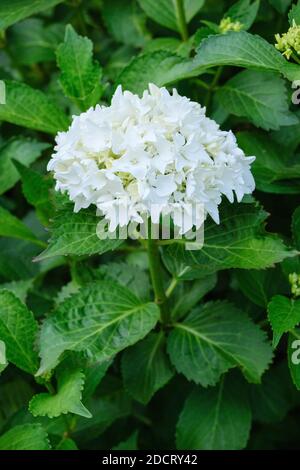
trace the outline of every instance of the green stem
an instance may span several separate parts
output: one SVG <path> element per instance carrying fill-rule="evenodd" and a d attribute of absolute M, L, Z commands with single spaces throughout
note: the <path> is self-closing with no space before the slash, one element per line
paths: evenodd
<path fill-rule="evenodd" d="M 297 56 L 296 53 L 292 53 L 291 57 L 292 57 L 297 64 L 300 64 L 300 60 Z"/>
<path fill-rule="evenodd" d="M 289 329 L 289 333 L 297 339 L 300 340 L 300 334 L 299 334 L 294 330 L 296 329 L 291 329 L 290 331 Z"/>
<path fill-rule="evenodd" d="M 188 41 L 189 36 L 188 33 L 187 25 L 186 20 L 184 6 L 183 0 L 174 0 L 174 4 L 176 13 L 177 21 L 180 33 L 183 41 Z"/>
<path fill-rule="evenodd" d="M 149 224 L 148 235 L 148 251 L 149 267 L 151 278 L 153 288 L 155 297 L 155 303 L 159 306 L 160 310 L 161 320 L 162 323 L 167 323 L 169 318 L 169 314 L 167 306 L 167 299 L 163 284 L 163 280 L 159 248 L 156 240 L 151 240 L 151 224 Z"/>
<path fill-rule="evenodd" d="M 169 298 L 176 287 L 179 281 L 178 279 L 174 277 L 171 281 L 167 289 L 166 290 L 166 297 Z"/>
<path fill-rule="evenodd" d="M 215 74 L 211 84 L 208 91 L 205 102 L 206 109 L 207 108 L 209 107 L 212 95 L 212 93 L 215 89 L 218 83 L 223 70 L 223 66 L 219 66 Z"/>

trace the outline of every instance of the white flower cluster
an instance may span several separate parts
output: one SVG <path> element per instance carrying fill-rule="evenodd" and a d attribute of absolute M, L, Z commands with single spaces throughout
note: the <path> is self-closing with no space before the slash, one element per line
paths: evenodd
<path fill-rule="evenodd" d="M 131 222 L 143 223 L 142 216 L 149 215 L 154 223 L 158 222 L 160 215 L 170 214 L 181 233 L 185 233 L 193 226 L 199 227 L 208 213 L 219 224 L 218 206 L 223 194 L 233 203 L 235 191 L 238 202 L 256 186 L 249 167 L 256 157 L 246 157 L 241 149 L 237 146 L 236 139 L 232 132 L 222 131 L 216 122 L 206 117 L 204 108 L 177 93 L 176 88 L 171 95 L 167 89 L 150 84 L 148 90 L 144 92 L 142 98 L 118 87 L 109 106 L 97 106 L 75 117 L 68 131 L 59 133 L 56 138 L 55 152 L 48 165 L 48 170 L 53 171 L 56 181 L 56 189 L 68 193 L 69 197 L 75 204 L 75 212 L 94 204 L 110 223 L 109 230 L 114 231 L 117 225 L 123 226 Z"/>

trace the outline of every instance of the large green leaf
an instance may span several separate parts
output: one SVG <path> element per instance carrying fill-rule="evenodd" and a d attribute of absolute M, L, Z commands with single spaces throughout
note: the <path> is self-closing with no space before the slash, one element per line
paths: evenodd
<path fill-rule="evenodd" d="M 168 339 L 168 351 L 172 361 L 178 372 L 182 373 L 189 379 L 204 386 L 216 384 L 222 374 L 231 368 L 236 366 L 240 368 L 247 379 L 252 382 L 260 382 L 261 376 L 268 366 L 272 357 L 272 351 L 263 332 L 241 311 L 225 301 L 210 302 L 193 310 L 189 316 L 181 323 L 175 323 L 174 328 Z"/>
<path fill-rule="evenodd" d="M 174 373 L 168 357 L 165 351 L 165 339 L 164 335 L 161 331 L 160 333 L 152 333 L 143 340 L 125 351 L 122 358 L 122 371 L 125 388 L 135 399 L 145 404 L 149 402 L 153 395 L 171 379 Z"/>
<path fill-rule="evenodd" d="M 150 35 L 146 30 L 145 23 L 146 18 L 143 12 L 142 13 L 135 1 L 131 0 L 124 1 L 122 0 L 110 0 L 109 2 L 105 2 L 103 6 L 102 13 L 106 27 L 115 40 L 119 42 L 137 47 L 143 47 Z"/>
<path fill-rule="evenodd" d="M 36 244 L 40 246 L 44 246 L 44 243 L 40 241 L 26 225 L 16 217 L 14 216 L 8 211 L 0 206 L 0 236 L 7 237 L 15 238 L 29 241 Z"/>
<path fill-rule="evenodd" d="M 62 2 L 64 0 L 1 0 L 0 9 L 0 30 L 6 28 L 12 24 L 17 22 L 29 16 L 50 8 Z"/>
<path fill-rule="evenodd" d="M 276 142 L 271 140 L 269 135 L 263 133 L 242 131 L 237 136 L 239 145 L 247 155 L 255 155 L 256 159 L 252 166 L 253 173 L 255 178 L 257 188 L 261 191 L 265 192 L 289 194 L 296 194 L 300 192 L 300 165 L 295 157 L 295 153 L 286 149 Z"/>
<path fill-rule="evenodd" d="M 13 427 L 0 437 L 0 450 L 49 450 L 50 446 L 47 434 L 43 428 L 41 424 L 24 424 Z"/>
<path fill-rule="evenodd" d="M 60 82 L 65 95 L 72 99 L 79 107 L 80 109 L 85 110 L 98 102 L 103 90 L 101 83 L 102 71 L 98 63 L 93 61 L 93 44 L 88 38 L 78 35 L 71 25 L 67 25 L 66 29 L 64 42 L 57 48 L 57 62 L 61 71 Z"/>
<path fill-rule="evenodd" d="M 244 31 L 238 32 L 229 32 L 224 35 L 214 35 L 203 40 L 197 50 L 197 54 L 194 60 L 194 66 L 205 68 L 223 65 L 230 65 L 257 70 L 266 71 L 280 72 L 286 62 L 282 55 L 270 44 L 260 36 L 250 34 Z"/>
<path fill-rule="evenodd" d="M 84 384 L 84 375 L 80 369 L 62 364 L 57 371 L 57 391 L 55 394 L 43 393 L 36 395 L 32 398 L 29 404 L 29 409 L 34 416 L 48 416 L 50 419 L 56 417 L 62 414 L 71 413 L 89 418 L 92 417 L 90 413 L 81 401 Z"/>
<path fill-rule="evenodd" d="M 170 29 L 175 31 L 179 31 L 178 18 L 178 13 L 176 7 L 176 2 L 168 0 L 160 0 L 159 2 L 156 0 L 138 0 L 140 5 L 144 10 L 149 17 L 158 23 Z M 185 15 L 187 22 L 189 22 L 201 8 L 204 4 L 204 0 L 183 0 Z"/>
<path fill-rule="evenodd" d="M 217 91 L 216 98 L 220 103 L 228 112 L 238 116 L 245 117 L 256 126 L 268 130 L 278 130 L 280 126 L 297 124 L 298 120 L 297 116 L 289 111 L 289 104 L 286 85 L 284 80 L 270 72 L 261 72 L 250 70 L 246 70 L 236 75 Z"/>
<path fill-rule="evenodd" d="M 24 83 L 6 80 L 5 82 L 6 94 L 6 103 L 0 106 L 0 120 L 6 121 L 18 125 L 52 134 L 55 134 L 59 131 L 66 130 L 69 121 L 63 110 L 58 107 L 51 99 L 40 90 L 34 89 Z"/>
<path fill-rule="evenodd" d="M 37 260 L 41 260 L 60 255 L 85 255 L 100 254 L 116 248 L 122 244 L 124 240 L 114 239 L 100 239 L 97 234 L 97 225 L 101 220 L 96 214 L 96 208 L 86 209 L 78 213 L 74 213 L 72 205 L 68 205 L 67 207 L 59 211 L 54 219 L 51 229 L 51 237 L 48 248 L 44 252 L 40 254 Z"/>
<path fill-rule="evenodd" d="M 8 361 L 27 372 L 34 374 L 38 366 L 38 356 L 35 347 L 36 337 L 38 326 L 32 314 L 20 300 L 11 292 L 7 290 L 0 290 L 0 339 L 4 341 L 6 345 L 6 353 Z"/>
<path fill-rule="evenodd" d="M 18 171 L 21 176 L 23 193 L 27 201 L 36 208 L 37 215 L 41 221 L 44 225 L 48 225 L 50 217 L 52 216 L 54 209 L 50 199 L 50 191 L 53 187 L 53 182 L 52 178 L 45 176 L 30 169 L 26 167 L 18 162 L 15 162 L 15 165 Z"/>
<path fill-rule="evenodd" d="M 195 389 L 188 398 L 181 414 L 177 426 L 177 448 L 181 449 L 218 450 L 237 450 L 245 447 L 249 436 L 251 421 L 251 411 L 246 391 L 244 385 L 239 377 L 230 375 L 222 379 L 218 386 L 212 389 L 195 388 Z"/>
<path fill-rule="evenodd" d="M 7 238 L 0 238 L 0 274 L 3 279 L 9 281 L 26 280 L 31 279 L 39 273 L 41 267 L 36 263 L 32 262 L 34 256 L 36 256 L 40 250 L 38 246 L 27 241 Z"/>
<path fill-rule="evenodd" d="M 64 30 L 64 25 L 55 23 L 45 26 L 42 20 L 35 18 L 31 18 L 13 26 L 9 32 L 9 50 L 17 64 L 25 65 L 29 65 L 41 62 L 51 61 L 55 60 L 55 50 L 60 42 L 63 40 Z"/>
<path fill-rule="evenodd" d="M 160 50 L 154 52 L 142 54 L 133 59 L 122 71 L 117 80 L 117 83 L 122 85 L 123 89 L 129 90 L 135 93 L 142 94 L 144 90 L 148 88 L 148 83 L 153 83 L 159 86 L 167 85 L 186 78 L 198 75 L 198 70 L 194 67 L 192 61 L 179 56 L 166 50 Z"/>
<path fill-rule="evenodd" d="M 277 346 L 283 334 L 291 330 L 300 323 L 300 300 L 290 299 L 286 297 L 279 295 L 275 295 L 272 299 L 268 305 L 268 317 L 272 327 L 273 333 L 273 344 L 274 348 Z"/>
<path fill-rule="evenodd" d="M 121 350 L 133 344 L 144 337 L 155 325 L 158 319 L 159 313 L 158 307 L 152 303 L 143 303 L 125 288 L 108 281 L 100 281 L 88 285 L 59 305 L 55 312 L 43 323 L 40 338 L 40 354 L 42 359 L 39 374 L 51 369 L 57 364 L 60 356 L 65 350 L 82 351 L 86 350 L 91 354 L 96 356 L 98 361 L 102 361 L 112 357 Z"/>
<path fill-rule="evenodd" d="M 10 140 L 0 147 L 0 194 L 2 194 L 14 186 L 20 178 L 20 176 L 14 165 L 12 160 L 18 161 L 25 166 L 28 166 L 38 158 L 39 158 L 43 150 L 47 149 L 50 146 L 46 143 L 40 142 L 20 136 L 21 137 L 15 138 Z"/>
<path fill-rule="evenodd" d="M 297 4 L 294 4 L 289 12 L 288 16 L 290 25 L 292 26 L 294 20 L 297 25 L 300 25 L 300 1 L 298 0 Z"/>
<path fill-rule="evenodd" d="M 190 272 L 184 275 L 192 279 L 197 277 L 197 272 L 203 276 L 219 270 L 232 268 L 253 269 L 262 269 L 267 267 L 271 267 L 274 263 L 279 262 L 288 257 L 295 256 L 298 252 L 289 250 L 278 236 L 265 232 L 264 226 L 264 222 L 267 216 L 266 212 L 252 204 L 241 203 L 243 204 L 225 205 L 222 209 L 220 217 L 221 221 L 219 226 L 209 219 L 205 223 L 204 245 L 202 249 L 198 250 L 187 250 L 184 243 L 172 243 L 166 250 L 167 256 L 172 257 L 177 257 L 177 260 L 191 268 Z"/>

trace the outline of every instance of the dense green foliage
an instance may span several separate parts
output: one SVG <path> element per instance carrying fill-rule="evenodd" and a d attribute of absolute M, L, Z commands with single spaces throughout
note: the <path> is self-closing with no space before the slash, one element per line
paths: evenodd
<path fill-rule="evenodd" d="M 0 78 L 5 84 L 5 104 L 0 104 L 0 449 L 235 449 L 300 448 L 300 325 L 300 194 L 300 116 L 296 91 L 300 81 L 300 56 L 295 48 L 289 56 L 275 48 L 275 34 L 285 34 L 291 26 L 300 25 L 300 1 L 284 0 L 0 0 Z M 57 131 L 67 130 L 71 117 L 100 102 L 108 104 L 117 85 L 140 94 L 151 82 L 161 86 L 176 86 L 179 92 L 206 106 L 208 114 L 225 129 L 232 129 L 246 154 L 257 156 L 253 169 L 257 190 L 239 204 L 222 203 L 220 226 L 207 218 L 203 249 L 187 251 L 182 243 L 162 243 L 159 247 L 162 266 L 161 283 L 166 296 L 164 313 L 155 300 L 147 255 L 147 244 L 131 240 L 100 240 L 96 233 L 98 218 L 93 207 L 75 214 L 71 203 L 55 191 L 53 178 L 46 170 Z"/>

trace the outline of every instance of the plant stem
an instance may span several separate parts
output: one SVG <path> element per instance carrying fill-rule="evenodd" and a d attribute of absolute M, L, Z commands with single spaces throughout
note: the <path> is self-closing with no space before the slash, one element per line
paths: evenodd
<path fill-rule="evenodd" d="M 167 323 L 169 318 L 169 314 L 167 306 L 167 299 L 164 288 L 160 256 L 159 252 L 159 248 L 155 240 L 151 240 L 151 224 L 149 224 L 148 235 L 148 251 L 149 267 L 151 278 L 153 288 L 155 297 L 155 303 L 159 306 L 160 310 L 161 322 L 165 324 Z"/>
<path fill-rule="evenodd" d="M 188 33 L 187 25 L 186 20 L 184 6 L 183 0 L 175 0 L 174 3 L 176 13 L 177 21 L 181 36 L 183 41 L 188 41 L 189 36 Z"/>
<path fill-rule="evenodd" d="M 171 295 L 173 291 L 176 287 L 179 281 L 175 276 L 171 281 L 167 289 L 166 290 L 166 296 L 168 299 Z"/>
<path fill-rule="evenodd" d="M 217 70 L 210 86 L 206 97 L 205 104 L 206 108 L 208 108 L 209 107 L 212 95 L 212 93 L 215 89 L 218 83 L 223 70 L 223 66 L 219 66 Z"/>
<path fill-rule="evenodd" d="M 289 333 L 297 339 L 300 340 L 300 334 L 299 334 L 294 330 L 296 329 L 291 329 L 290 331 L 289 329 Z"/>
<path fill-rule="evenodd" d="M 291 57 L 292 57 L 297 64 L 300 64 L 300 60 L 297 56 L 296 53 L 292 53 Z"/>

